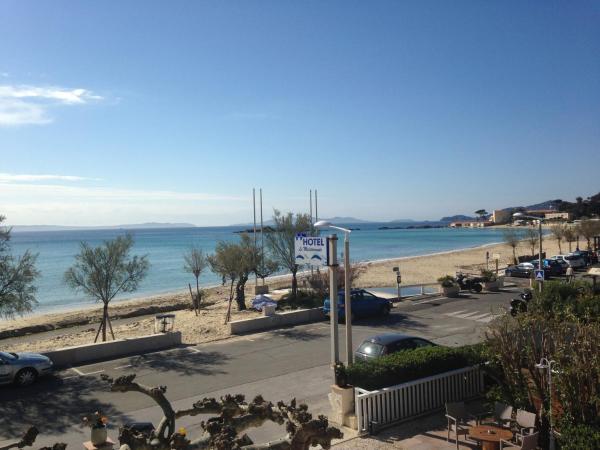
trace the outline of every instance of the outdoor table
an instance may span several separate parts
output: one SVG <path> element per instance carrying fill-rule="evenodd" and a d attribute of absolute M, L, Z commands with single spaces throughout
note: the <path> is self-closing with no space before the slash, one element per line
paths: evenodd
<path fill-rule="evenodd" d="M 508 429 L 487 425 L 478 425 L 469 428 L 469 436 L 473 439 L 481 442 L 483 450 L 498 450 L 500 447 L 500 440 L 504 440 L 508 441 L 513 438 L 513 433 Z"/>

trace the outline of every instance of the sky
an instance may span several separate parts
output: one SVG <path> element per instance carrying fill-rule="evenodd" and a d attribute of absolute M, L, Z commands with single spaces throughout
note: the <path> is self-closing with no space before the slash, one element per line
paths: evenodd
<path fill-rule="evenodd" d="M 309 189 L 318 189 L 320 217 L 349 216 L 372 220 L 427 219 L 555 199 L 571 200 L 600 191 L 600 2 L 594 1 L 326 1 L 131 1 L 106 2 L 2 0 L 0 6 L 0 212 L 10 224 L 104 225 L 149 222 L 186 222 L 202 226 L 252 222 L 252 187 L 262 187 L 266 217 L 275 209 L 304 213 L 309 211 Z"/>

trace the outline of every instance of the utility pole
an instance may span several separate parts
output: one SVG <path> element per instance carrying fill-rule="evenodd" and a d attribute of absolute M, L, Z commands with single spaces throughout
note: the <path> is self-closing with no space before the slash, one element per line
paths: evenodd
<path fill-rule="evenodd" d="M 334 376 L 334 384 L 335 382 L 335 367 L 339 362 L 338 322 L 338 303 L 337 280 L 337 272 L 338 268 L 337 255 L 337 241 L 338 239 L 336 234 L 332 234 L 328 239 L 329 253 L 330 290 L 330 313 L 331 347 L 331 364 Z"/>

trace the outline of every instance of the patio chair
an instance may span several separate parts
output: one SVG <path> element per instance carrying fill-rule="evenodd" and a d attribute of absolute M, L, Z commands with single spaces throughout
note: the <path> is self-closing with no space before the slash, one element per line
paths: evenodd
<path fill-rule="evenodd" d="M 454 431 L 457 450 L 459 449 L 459 442 L 458 437 L 461 433 L 465 435 L 465 441 L 469 430 L 468 420 L 472 420 L 477 418 L 471 414 L 468 413 L 464 402 L 454 402 L 452 403 L 446 403 L 446 416 L 448 423 L 447 440 L 449 443 L 451 431 Z"/>
<path fill-rule="evenodd" d="M 514 422 L 515 438 L 517 442 L 522 441 L 524 436 L 533 434 L 535 432 L 536 418 L 536 414 L 523 410 L 517 410 L 516 419 Z"/>
<path fill-rule="evenodd" d="M 538 443 L 538 439 L 539 433 L 535 433 L 523 436 L 519 445 L 515 443 L 503 440 L 500 440 L 500 450 L 502 450 L 505 448 L 516 448 L 522 450 L 533 450 L 537 449 Z"/>
<path fill-rule="evenodd" d="M 492 424 L 501 427 L 509 427 L 512 421 L 513 407 L 500 402 L 495 402 L 494 404 L 493 419 L 484 421 L 483 423 L 488 424 Z"/>

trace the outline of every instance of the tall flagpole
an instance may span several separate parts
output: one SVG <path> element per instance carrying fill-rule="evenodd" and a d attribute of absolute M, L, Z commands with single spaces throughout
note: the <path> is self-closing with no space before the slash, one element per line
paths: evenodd
<path fill-rule="evenodd" d="M 257 238 L 256 233 L 257 235 L 256 224 L 256 203 L 255 192 L 255 188 L 253 188 L 253 193 L 252 191 L 253 197 L 253 232 L 254 248 L 254 252 L 256 252 L 257 246 Z M 255 287 L 256 285 L 257 287 L 258 283 L 257 281 L 258 277 L 255 272 Z"/>
<path fill-rule="evenodd" d="M 264 234 L 263 215 L 262 194 L 262 189 L 261 187 L 259 191 L 260 205 L 260 219 L 261 241 L 261 267 L 264 268 Z M 265 282 L 264 278 L 262 279 L 263 283 L 263 287 L 265 283 Z"/>

